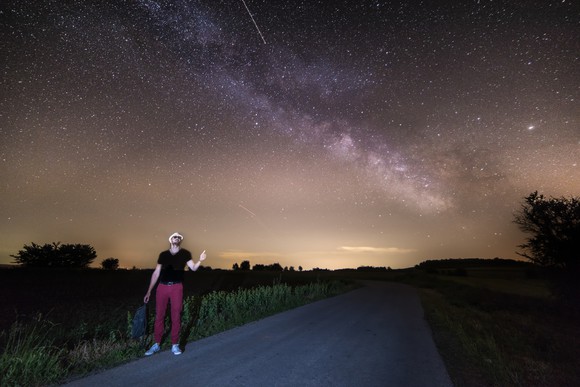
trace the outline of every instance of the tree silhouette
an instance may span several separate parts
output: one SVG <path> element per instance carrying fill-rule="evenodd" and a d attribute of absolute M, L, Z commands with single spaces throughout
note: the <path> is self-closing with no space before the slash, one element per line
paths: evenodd
<path fill-rule="evenodd" d="M 274 263 L 274 264 L 267 265 L 263 264 L 257 264 L 253 266 L 252 270 L 255 271 L 283 271 L 283 270 L 282 266 L 278 263 Z"/>
<path fill-rule="evenodd" d="M 525 198 L 520 211 L 516 213 L 514 222 L 518 225 L 523 232 L 530 234 L 525 243 L 519 246 L 523 251 L 518 254 L 543 267 L 550 269 L 555 277 L 561 295 L 571 296 L 579 292 L 580 286 L 576 284 L 580 271 L 580 198 L 576 197 L 566 198 L 546 198 L 536 191 Z"/>
<path fill-rule="evenodd" d="M 101 262 L 101 265 L 102 269 L 109 270 L 115 270 L 119 268 L 119 259 L 113 258 L 107 258 Z"/>
<path fill-rule="evenodd" d="M 250 261 L 246 260 L 244 261 L 242 261 L 240 265 L 240 270 L 249 271 L 251 268 Z"/>
<path fill-rule="evenodd" d="M 282 271 L 284 270 L 282 266 L 278 263 L 274 263 L 266 266 L 266 270 L 273 271 Z"/>
<path fill-rule="evenodd" d="M 17 255 L 9 255 L 14 258 L 16 263 L 24 267 L 55 268 L 87 268 L 96 258 L 96 253 L 93 247 L 89 245 L 79 244 L 62 244 L 54 242 L 51 244 L 38 245 L 34 243 L 30 245 L 24 245 L 23 249 L 19 251 Z"/>

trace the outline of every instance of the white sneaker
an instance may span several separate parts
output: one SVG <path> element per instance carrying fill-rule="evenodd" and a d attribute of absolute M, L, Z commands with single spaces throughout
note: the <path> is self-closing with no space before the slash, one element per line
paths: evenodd
<path fill-rule="evenodd" d="M 180 349 L 178 344 L 173 344 L 172 347 L 172 353 L 175 355 L 179 355 L 183 352 Z"/>
<path fill-rule="evenodd" d="M 145 354 L 145 356 L 150 356 L 160 351 L 160 347 L 158 343 L 155 343 Z"/>

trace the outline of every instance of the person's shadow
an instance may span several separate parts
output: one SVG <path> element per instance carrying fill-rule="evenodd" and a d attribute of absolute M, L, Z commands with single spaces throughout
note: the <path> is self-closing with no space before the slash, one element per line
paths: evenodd
<path fill-rule="evenodd" d="M 202 296 L 197 296 L 191 297 L 193 301 L 187 301 L 187 308 L 184 304 L 184 309 L 182 313 L 182 321 L 184 320 L 183 315 L 185 312 L 187 315 L 184 322 L 181 327 L 180 340 L 179 345 L 182 350 L 185 350 L 185 347 L 197 321 L 202 301 Z"/>

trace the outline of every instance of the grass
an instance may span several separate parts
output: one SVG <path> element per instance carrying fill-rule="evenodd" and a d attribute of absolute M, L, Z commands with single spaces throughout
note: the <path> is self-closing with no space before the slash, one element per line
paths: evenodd
<path fill-rule="evenodd" d="M 547 288 L 538 292 L 539 283 L 535 280 L 518 277 L 498 280 L 494 275 L 470 277 L 472 272 L 461 278 L 416 272 L 397 279 L 419 287 L 426 318 L 432 329 L 434 338 L 455 386 L 571 386 L 580 385 L 580 341 L 577 335 L 577 328 L 580 320 L 574 312 L 547 296 Z"/>
<path fill-rule="evenodd" d="M 50 334 L 51 324 L 39 316 L 33 324 L 25 325 L 15 323 L 7 334 L 6 346 L 0 358 L 0 385 L 6 386 L 15 385 L 33 386 L 49 384 L 57 381 L 68 373 L 61 361 L 64 351 L 53 345 L 53 341 Z"/>
<path fill-rule="evenodd" d="M 528 280 L 524 281 L 520 280 L 515 282 L 511 279 L 497 278 L 481 278 L 449 277 L 448 280 L 474 287 L 489 289 L 499 292 L 510 294 L 515 294 L 543 299 L 547 299 L 550 298 L 550 292 L 544 280 Z"/>
<path fill-rule="evenodd" d="M 442 278 L 474 287 L 488 289 L 499 292 L 509 294 L 514 294 L 543 299 L 547 299 L 551 297 L 551 293 L 547 281 L 543 279 L 533 276 L 529 276 L 528 271 L 517 268 L 502 268 L 498 269 L 482 268 L 474 268 L 464 271 L 464 275 L 459 276 L 455 275 L 440 276 Z"/>
<path fill-rule="evenodd" d="M 129 361 L 142 356 L 145 347 L 152 339 L 153 315 L 149 319 L 149 335 L 142 340 L 131 339 L 131 329 L 132 313 L 124 311 L 123 323 L 119 324 L 119 316 L 110 316 L 110 323 L 103 322 L 103 316 L 95 316 L 86 320 L 86 313 L 69 315 L 66 323 L 53 323 L 40 313 L 34 319 L 26 319 L 25 323 L 17 321 L 0 335 L 4 349 L 0 355 L 0 386 L 37 386 L 57 383 Z M 343 281 L 318 281 L 301 284 L 305 280 L 312 281 L 315 277 L 305 276 L 293 286 L 282 282 L 279 273 L 268 279 L 273 284 L 238 289 L 234 291 L 210 291 L 206 293 L 186 296 L 184 300 L 184 311 L 182 317 L 182 343 L 208 336 L 284 310 L 346 291 L 350 287 Z M 260 273 L 258 282 L 267 277 Z M 256 283 L 255 277 L 250 283 Z"/>

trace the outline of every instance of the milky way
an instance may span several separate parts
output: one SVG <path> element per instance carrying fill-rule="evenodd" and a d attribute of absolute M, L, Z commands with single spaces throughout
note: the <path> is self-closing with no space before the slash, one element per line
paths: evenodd
<path fill-rule="evenodd" d="M 25 243 L 91 243 L 101 259 L 116 257 L 123 266 L 151 267 L 171 232 L 179 231 L 192 251 L 207 249 L 209 266 L 230 268 L 234 262 L 273 263 L 297 267 L 411 266 L 425 259 L 463 257 L 512 258 L 525 237 L 511 221 L 523 198 L 535 190 L 547 196 L 577 196 L 580 192 L 580 114 L 579 97 L 580 7 L 572 1 L 493 2 L 489 1 L 215 1 L 7 1 L 0 6 L 1 29 L 0 170 L 0 263 L 8 263 Z"/>

